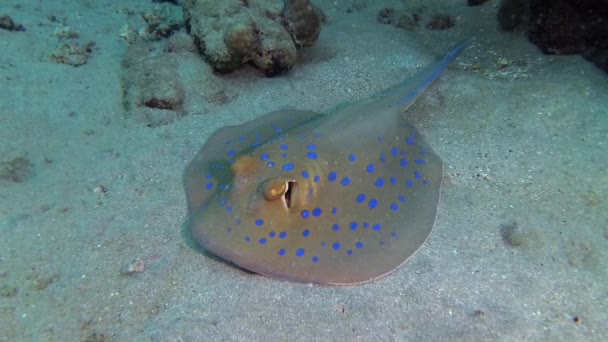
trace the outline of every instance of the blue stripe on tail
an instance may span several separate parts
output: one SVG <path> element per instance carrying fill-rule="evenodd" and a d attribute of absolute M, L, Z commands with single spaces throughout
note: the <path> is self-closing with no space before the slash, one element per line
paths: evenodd
<path fill-rule="evenodd" d="M 439 61 L 433 64 L 434 71 L 428 75 L 425 79 L 421 80 L 416 88 L 412 89 L 396 102 L 398 103 L 396 104 L 403 105 L 407 103 L 419 94 L 437 78 L 441 73 L 452 61 L 458 57 L 461 52 L 465 49 L 469 42 L 468 40 L 467 40 L 457 45 L 454 49 L 453 49 L 444 57 Z M 401 84 L 397 85 L 397 88 L 402 86 L 406 84 L 408 79 Z"/>

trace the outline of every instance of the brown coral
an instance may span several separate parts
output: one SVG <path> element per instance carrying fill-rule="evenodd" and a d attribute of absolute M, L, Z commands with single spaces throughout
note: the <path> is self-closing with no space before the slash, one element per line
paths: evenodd
<path fill-rule="evenodd" d="M 282 13 L 285 26 L 290 33 L 295 43 L 298 47 L 309 46 L 313 45 L 320 33 L 320 18 L 317 10 L 310 4 L 308 0 L 285 0 L 284 7 Z"/>

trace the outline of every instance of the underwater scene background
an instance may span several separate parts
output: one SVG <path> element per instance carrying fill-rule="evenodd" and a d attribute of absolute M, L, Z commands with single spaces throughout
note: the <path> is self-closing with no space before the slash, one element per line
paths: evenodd
<path fill-rule="evenodd" d="M 399 0 L 188 0 L 178 1 L 126 0 L 28 1 L 4 0 L 0 10 L 0 341 L 267 341 L 360 341 L 497 340 L 608 341 L 608 108 L 606 1 L 474 0 L 403 1 Z M 309 182 L 311 191 L 323 191 L 330 182 L 346 182 L 352 191 L 325 197 L 333 205 L 296 213 L 309 220 L 334 214 L 345 222 L 358 214 L 355 198 L 372 210 L 374 194 L 392 193 L 391 172 L 385 172 L 378 163 L 360 173 L 344 164 L 377 152 L 365 139 L 387 136 L 381 117 L 355 124 L 367 112 L 356 109 L 435 63 L 461 42 L 468 42 L 458 58 L 436 70 L 437 81 L 414 90 L 418 99 L 401 115 L 440 159 L 428 168 L 440 174 L 440 197 L 403 197 L 419 207 L 406 213 L 398 199 L 387 208 L 406 215 L 392 219 L 373 213 L 352 225 L 352 257 L 342 239 L 340 262 L 374 281 L 348 286 L 318 285 L 322 283 L 351 284 L 359 281 L 329 281 L 325 273 L 293 274 L 277 264 L 278 252 L 269 257 L 258 252 L 280 240 L 280 231 L 251 241 L 232 241 L 237 226 L 223 227 L 227 207 L 204 210 L 205 220 L 232 234 L 222 241 L 215 235 L 194 236 L 188 226 L 199 219 L 192 199 L 207 196 L 188 189 L 187 167 L 200 155 L 227 158 L 228 180 L 254 174 L 267 156 L 256 145 L 238 150 L 218 146 L 216 137 L 237 145 L 242 133 L 231 126 L 259 131 L 267 143 L 301 152 L 301 157 L 276 164 L 286 172 L 299 162 L 321 168 L 331 164 L 321 181 Z M 399 245 L 412 251 L 393 258 L 395 254 L 365 254 L 369 245 L 383 246 L 389 240 L 376 239 L 374 222 L 424 228 L 421 242 Z M 283 196 L 292 179 L 278 177 L 279 183 L 266 182 L 240 194 L 235 189 L 244 182 L 209 182 L 209 188 L 247 196 L 264 195 L 266 199 Z M 324 263 L 304 241 L 285 252 L 289 266 L 306 259 L 311 265 Z M 315 126 L 292 126 L 289 116 L 267 114 L 277 111 L 312 120 L 317 113 L 332 115 L 333 121 Z M 306 132 L 312 141 L 283 143 L 277 130 L 287 128 Z M 403 136 L 392 157 L 413 153 L 414 135 Z M 304 238 L 326 234 L 314 226 L 296 226 Z M 261 159 L 231 159 L 233 153 L 252 154 Z M 321 235 L 318 241 L 328 250 L 337 246 Z M 276 220 L 251 216 L 259 227 Z M 374 175 L 374 184 L 363 187 L 366 172 Z M 411 181 L 427 181 L 421 168 L 421 177 L 412 170 Z M 294 191 L 287 204 L 298 204 Z M 387 144 L 386 156 L 390 158 L 393 145 Z M 326 164 L 316 162 L 331 155 Z"/>

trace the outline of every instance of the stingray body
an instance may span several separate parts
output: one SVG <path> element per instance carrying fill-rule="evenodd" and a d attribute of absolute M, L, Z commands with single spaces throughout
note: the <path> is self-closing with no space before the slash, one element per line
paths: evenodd
<path fill-rule="evenodd" d="M 402 113 L 465 47 L 462 43 L 444 57 L 407 80 L 377 95 L 339 108 L 328 114 L 290 110 L 276 111 L 241 125 L 222 128 L 213 135 L 186 169 L 185 183 L 190 215 L 188 224 L 191 237 L 207 250 L 248 270 L 270 277 L 302 282 L 345 285 L 367 282 L 392 272 L 417 251 L 430 234 L 436 217 L 442 178 L 442 162 L 412 125 L 402 118 Z"/>

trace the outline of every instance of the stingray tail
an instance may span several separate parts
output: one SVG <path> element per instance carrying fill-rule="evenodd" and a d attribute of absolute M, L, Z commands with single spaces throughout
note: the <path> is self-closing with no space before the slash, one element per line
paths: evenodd
<path fill-rule="evenodd" d="M 448 65 L 458 57 L 463 50 L 467 47 L 469 40 L 467 40 L 459 44 L 440 60 L 427 67 L 417 75 L 415 82 L 417 86 L 410 90 L 396 102 L 400 105 L 404 105 L 418 97 L 419 94 L 425 89 L 446 69 Z M 400 87 L 400 83 L 397 87 Z"/>
<path fill-rule="evenodd" d="M 447 67 L 450 63 L 456 59 L 463 50 L 467 47 L 469 40 L 465 40 L 457 45 L 441 59 L 426 67 L 411 77 L 383 92 L 377 95 L 380 96 L 387 97 L 387 99 L 390 103 L 397 104 L 401 106 L 409 107 L 416 99 Z"/>

